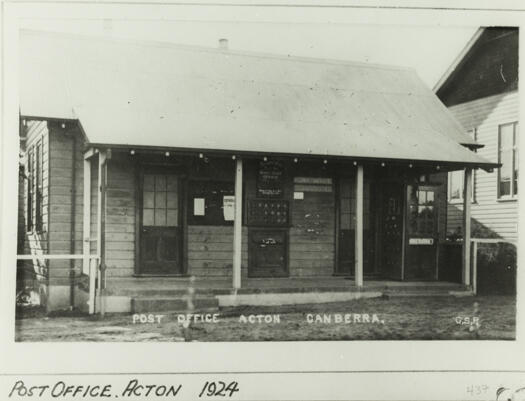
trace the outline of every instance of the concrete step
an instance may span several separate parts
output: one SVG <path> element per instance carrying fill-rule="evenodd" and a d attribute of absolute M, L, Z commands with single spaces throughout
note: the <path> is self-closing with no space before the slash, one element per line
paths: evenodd
<path fill-rule="evenodd" d="M 459 297 L 466 296 L 471 296 L 474 294 L 470 291 L 464 290 L 456 291 L 458 290 L 452 290 L 450 291 L 410 291 L 406 292 L 396 291 L 392 292 L 388 291 L 384 292 L 384 295 L 388 297 L 442 297 L 440 296 L 447 297 L 455 296 Z"/>
<path fill-rule="evenodd" d="M 425 293 L 447 293 L 450 291 L 464 291 L 467 289 L 463 286 L 459 285 L 427 286 L 416 285 L 418 286 L 393 286 L 377 287 L 378 290 L 389 293 L 414 293 L 418 292 Z"/>
<path fill-rule="evenodd" d="M 182 298 L 188 295 L 188 291 L 186 288 L 170 289 L 139 288 L 135 287 L 131 287 L 127 288 L 110 288 L 107 290 L 108 294 L 135 297 L 146 297 L 144 298 L 152 297 L 165 297 Z M 211 297 L 218 294 L 230 294 L 232 289 L 195 289 L 194 292 L 196 296 L 207 297 Z"/>
<path fill-rule="evenodd" d="M 138 313 L 163 312 L 186 312 L 188 307 L 186 298 L 180 297 L 153 296 L 149 297 L 140 296 L 131 298 L 131 313 Z M 193 305 L 195 309 L 200 311 L 205 310 L 218 310 L 218 300 L 214 297 L 197 297 L 193 299 Z"/>
<path fill-rule="evenodd" d="M 108 289 L 106 294 L 111 295 L 128 296 L 132 298 L 156 298 L 160 297 L 169 298 L 184 298 L 187 294 L 187 288 L 168 289 L 150 288 L 141 288 L 133 287 L 127 288 L 117 287 Z M 302 286 L 300 287 L 280 287 L 242 288 L 236 291 L 239 294 L 270 294 L 320 292 L 343 292 L 347 291 L 352 292 L 356 291 L 356 287 L 326 286 Z M 434 294 L 447 293 L 451 291 L 465 291 L 466 289 L 460 285 L 449 285 L 429 286 L 419 285 L 407 286 L 387 285 L 365 286 L 365 291 L 377 291 L 389 293 L 419 293 Z M 206 298 L 218 295 L 231 295 L 233 290 L 230 288 L 195 288 L 194 292 L 196 297 Z"/>

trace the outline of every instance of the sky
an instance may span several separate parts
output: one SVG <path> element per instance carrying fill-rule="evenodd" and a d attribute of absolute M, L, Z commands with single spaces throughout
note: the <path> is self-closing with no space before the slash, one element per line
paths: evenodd
<path fill-rule="evenodd" d="M 217 47 L 219 38 L 227 38 L 231 49 L 297 56 L 347 60 L 413 67 L 430 88 L 439 80 L 475 32 L 478 27 L 458 26 L 446 27 L 434 26 L 355 24 L 333 23 L 306 23 L 222 21 L 211 21 L 136 20 L 132 21 L 116 20 L 77 19 L 73 20 L 55 20 L 51 23 L 44 19 L 32 20 L 23 20 L 22 28 L 131 39 L 147 40 L 213 47 Z"/>

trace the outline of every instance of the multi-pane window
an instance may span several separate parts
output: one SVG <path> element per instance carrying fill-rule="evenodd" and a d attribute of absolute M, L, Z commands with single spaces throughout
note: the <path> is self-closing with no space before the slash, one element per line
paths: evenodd
<path fill-rule="evenodd" d="M 408 188 L 408 196 L 409 212 L 408 221 L 409 231 L 411 234 L 426 235 L 435 235 L 437 219 L 437 215 L 435 194 L 435 190 L 427 187 L 421 187 L 417 189 L 411 185 Z"/>
<path fill-rule="evenodd" d="M 156 174 L 145 174 L 143 184 L 143 203 L 142 207 L 143 211 L 143 226 L 169 226 L 173 227 L 179 225 L 178 218 L 179 213 L 178 196 L 178 179 L 176 175 Z"/>
<path fill-rule="evenodd" d="M 498 143 L 498 162 L 502 165 L 499 169 L 498 176 L 498 198 L 513 198 L 517 196 L 518 187 L 517 183 L 518 177 L 518 122 L 512 122 L 514 123 L 504 124 L 499 126 Z"/>

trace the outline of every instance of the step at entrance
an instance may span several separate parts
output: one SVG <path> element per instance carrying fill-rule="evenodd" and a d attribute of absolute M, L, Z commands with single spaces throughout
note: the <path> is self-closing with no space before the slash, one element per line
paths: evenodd
<path fill-rule="evenodd" d="M 161 296 L 154 296 L 146 297 L 143 296 L 139 297 L 135 297 L 131 299 L 131 313 L 166 312 L 187 312 L 187 301 L 185 297 Z M 211 297 L 197 297 L 193 299 L 194 309 L 199 311 L 206 310 L 218 310 L 219 304 L 217 298 L 209 296 Z"/>

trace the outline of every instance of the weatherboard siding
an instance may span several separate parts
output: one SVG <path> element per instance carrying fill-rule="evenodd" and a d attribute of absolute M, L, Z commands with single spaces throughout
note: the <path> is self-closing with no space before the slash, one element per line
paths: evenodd
<path fill-rule="evenodd" d="M 131 277 L 135 271 L 135 225 L 136 193 L 137 187 L 136 183 L 135 164 L 130 158 L 122 154 L 115 153 L 107 163 L 106 221 L 105 249 L 107 272 L 108 277 Z"/>
<path fill-rule="evenodd" d="M 329 275 L 333 273 L 335 252 L 335 234 L 334 230 L 335 214 L 334 192 L 326 193 L 305 193 L 305 200 L 292 201 L 293 187 L 290 179 L 285 186 L 284 197 L 291 202 L 291 224 L 289 232 L 289 276 L 294 277 Z M 141 262 L 135 260 L 136 250 L 135 232 L 136 192 L 138 185 L 134 162 L 129 156 L 114 152 L 112 159 L 108 163 L 106 235 L 106 261 L 108 277 L 131 277 L 135 272 L 135 264 Z M 233 256 L 233 225 L 208 225 L 188 224 L 186 246 L 187 274 L 203 277 L 231 277 Z M 256 196 L 256 177 L 255 172 L 247 162 L 245 172 L 245 204 Z M 249 227 L 244 224 L 242 234 L 242 277 L 248 277 L 248 235 Z M 222 179 L 229 179 L 234 173 L 225 170 L 212 173 Z M 92 200 L 95 201 L 96 186 L 92 185 Z M 189 178 L 194 180 L 198 174 L 192 171 Z M 96 169 L 92 169 L 92 177 L 96 177 Z M 208 174 L 202 173 L 201 178 L 209 178 Z M 96 214 L 92 213 L 93 221 L 96 221 Z M 97 211 L 95 206 L 91 211 Z"/>
<path fill-rule="evenodd" d="M 518 121 L 519 111 L 518 91 L 496 95 L 449 107 L 453 114 L 463 126 L 467 130 L 477 129 L 477 141 L 485 146 L 477 151 L 479 155 L 484 157 L 494 162 L 498 162 L 498 125 Z M 476 170 L 474 178 L 474 203 L 472 204 L 473 236 L 496 236 L 511 240 L 517 239 L 518 204 L 517 200 L 503 201 L 497 199 L 497 169 L 492 174 L 481 170 Z M 463 208 L 461 203 L 448 203 L 448 213 L 447 232 L 450 233 L 462 226 L 462 218 Z M 480 224 L 483 229 L 479 230 Z"/>
<path fill-rule="evenodd" d="M 304 192 L 304 200 L 293 200 L 291 204 L 291 212 L 292 224 L 290 229 L 289 262 L 290 277 L 329 275 L 334 272 L 335 254 L 335 202 L 333 188 L 331 192 L 324 193 L 312 192 Z"/>
<path fill-rule="evenodd" d="M 233 226 L 207 226 L 189 225 L 188 230 L 188 274 L 206 277 L 231 277 L 233 268 Z M 247 276 L 248 250 L 247 229 L 243 226 L 242 237 L 242 276 Z"/>
<path fill-rule="evenodd" d="M 59 124 L 49 122 L 49 163 L 50 167 L 49 194 L 50 205 L 49 222 L 49 245 L 51 254 L 61 254 L 82 253 L 83 173 L 83 158 L 82 153 L 83 139 L 77 127 L 68 127 L 62 128 Z M 81 261 L 54 260 L 49 262 L 51 278 L 62 279 L 67 279 L 73 266 L 77 276 L 80 272 Z"/>
<path fill-rule="evenodd" d="M 48 240 L 49 228 L 48 224 L 49 212 L 49 192 L 48 188 L 49 178 L 49 132 L 47 122 L 42 120 L 32 120 L 27 122 L 27 136 L 26 149 L 28 150 L 40 142 L 42 145 L 42 183 L 43 187 L 42 200 L 43 207 L 42 220 L 42 230 L 38 231 L 34 228 L 29 230 L 27 226 L 28 218 L 28 179 L 24 179 L 24 213 L 26 225 L 26 232 L 24 244 L 24 254 L 33 254 L 48 253 Z M 24 262 L 24 265 L 36 272 L 38 278 L 44 278 L 47 274 L 47 264 L 45 260 L 37 259 L 33 261 Z M 36 197 L 33 196 L 32 208 L 33 212 L 33 224 L 35 224 L 36 218 Z M 25 173 L 28 174 L 28 155 L 26 152 L 25 159 Z"/>

